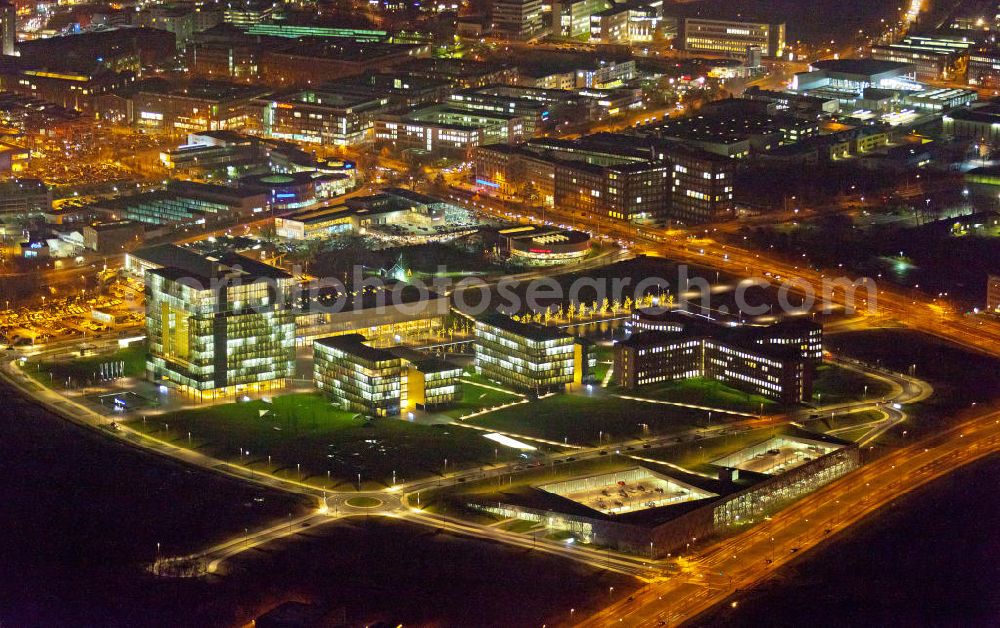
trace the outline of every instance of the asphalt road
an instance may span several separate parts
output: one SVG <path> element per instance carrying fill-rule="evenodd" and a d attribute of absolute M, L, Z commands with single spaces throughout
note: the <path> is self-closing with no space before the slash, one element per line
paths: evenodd
<path fill-rule="evenodd" d="M 682 573 L 656 583 L 625 599 L 620 599 L 581 623 L 567 621 L 565 625 L 598 626 L 618 625 L 629 627 L 675 625 L 694 618 L 711 607 L 734 596 L 738 604 L 738 592 L 769 577 L 782 565 L 891 502 L 904 493 L 911 491 L 968 463 L 1000 450 L 1000 410 L 995 406 L 971 411 L 960 425 L 897 450 L 817 490 L 765 521 L 736 536 L 723 540 L 681 560 Z"/>

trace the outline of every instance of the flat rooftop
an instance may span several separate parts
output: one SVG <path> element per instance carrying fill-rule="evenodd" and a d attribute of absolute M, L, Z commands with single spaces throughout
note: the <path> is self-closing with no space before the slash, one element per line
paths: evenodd
<path fill-rule="evenodd" d="M 400 55 L 411 55 L 420 46 L 405 44 L 394 44 L 378 42 L 368 42 L 364 43 L 338 39 L 317 41 L 313 40 L 302 40 L 290 47 L 273 52 L 274 55 L 336 60 L 348 62 L 368 62 L 379 57 L 390 57 Z"/>
<path fill-rule="evenodd" d="M 530 239 L 540 245 L 561 244 L 574 244 L 589 241 L 591 237 L 588 233 L 574 230 L 555 227 L 546 227 L 531 225 L 529 226 L 521 226 L 498 230 L 499 234 L 512 240 Z"/>
<path fill-rule="evenodd" d="M 396 346 L 386 349 L 392 354 L 414 365 L 421 373 L 433 373 L 453 371 L 462 371 L 462 367 L 450 361 L 430 355 L 408 347 L 402 346 Z"/>
<path fill-rule="evenodd" d="M 317 90 L 305 90 L 274 99 L 280 102 L 294 103 L 328 107 L 337 109 L 341 109 L 368 106 L 379 106 L 384 104 L 384 97 L 375 95 L 370 92 L 347 91 L 339 89 L 337 84 L 328 84 Z"/>
<path fill-rule="evenodd" d="M 175 252 L 170 263 L 148 272 L 175 281 L 190 280 L 201 284 L 202 289 L 208 289 L 213 279 L 224 279 L 232 281 L 252 282 L 259 279 L 291 279 L 291 275 L 283 270 L 235 253 L 226 253 L 216 256 L 206 256 L 195 254 L 181 254 Z"/>
<path fill-rule="evenodd" d="M 279 217 L 285 220 L 301 222 L 305 224 L 320 223 L 336 218 L 348 216 L 354 213 L 353 209 L 345 205 L 330 206 L 294 212 Z"/>
<path fill-rule="evenodd" d="M 389 350 L 374 348 L 364 343 L 368 342 L 362 334 L 345 334 L 321 338 L 314 341 L 315 344 L 336 349 L 370 362 L 380 362 L 400 359 Z"/>
<path fill-rule="evenodd" d="M 764 475 L 777 475 L 794 469 L 820 457 L 843 448 L 843 446 L 836 443 L 787 435 L 773 437 L 713 461 L 713 465 L 732 468 Z"/>
<path fill-rule="evenodd" d="M 863 75 L 867 76 L 892 72 L 903 73 L 913 69 L 913 65 L 909 63 L 862 58 L 864 59 L 827 59 L 813 62 L 810 66 L 814 69 L 837 73 Z"/>
<path fill-rule="evenodd" d="M 152 89 L 142 90 L 148 93 L 219 102 L 232 100 L 249 99 L 265 94 L 268 90 L 263 88 L 221 81 L 210 81 L 196 80 L 185 85 L 174 87 L 172 86 L 165 90 Z"/>
<path fill-rule="evenodd" d="M 660 474 L 643 467 L 634 467 L 625 470 L 576 478 L 538 486 L 539 489 L 573 501 L 586 507 L 607 515 L 617 515 L 690 502 L 714 497 L 718 495 L 701 489 L 676 478 Z"/>
<path fill-rule="evenodd" d="M 183 267 L 198 263 L 203 256 L 195 251 L 173 244 L 163 244 L 139 249 L 127 254 L 130 256 L 153 265 L 162 267 L 173 266 Z"/>
<path fill-rule="evenodd" d="M 495 311 L 478 317 L 476 321 L 502 329 L 516 335 L 539 342 L 560 339 L 572 339 L 573 336 L 556 329 L 534 324 L 523 323 L 514 320 L 510 317 Z"/>

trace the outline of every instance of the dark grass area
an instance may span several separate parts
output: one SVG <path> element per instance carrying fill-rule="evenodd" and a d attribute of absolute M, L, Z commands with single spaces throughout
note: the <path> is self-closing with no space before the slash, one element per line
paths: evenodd
<path fill-rule="evenodd" d="M 833 364 L 824 364 L 817 367 L 813 384 L 813 402 L 819 405 L 843 403 L 868 399 L 877 399 L 884 396 L 890 392 L 891 387 L 889 383 L 869 377 L 864 374 Z"/>
<path fill-rule="evenodd" d="M 760 428 L 722 436 L 679 442 L 669 446 L 644 450 L 643 456 L 652 459 L 672 463 L 693 470 L 700 470 L 710 474 L 717 474 L 717 469 L 708 465 L 711 461 L 772 437 L 781 431 L 774 428 Z"/>
<path fill-rule="evenodd" d="M 884 418 L 881 412 L 874 410 L 868 410 L 864 411 L 844 414 L 826 414 L 817 419 L 810 421 L 804 423 L 805 427 L 810 430 L 824 433 L 834 429 L 845 429 L 878 420 Z"/>
<path fill-rule="evenodd" d="M 499 391 L 494 388 L 504 388 L 500 385 L 493 383 L 477 375 L 471 374 L 464 374 L 462 379 L 467 381 L 460 383 L 461 399 L 440 410 L 442 414 L 454 418 L 459 418 L 475 412 L 516 401 L 521 397 Z"/>
<path fill-rule="evenodd" d="M 240 450 L 251 452 L 241 458 L 257 468 L 270 470 L 282 476 L 313 481 L 324 486 L 345 483 L 356 485 L 358 472 L 369 489 L 390 485 L 395 470 L 397 482 L 438 474 L 448 470 L 480 465 L 512 457 L 512 450 L 500 451 L 478 431 L 456 426 L 415 424 L 403 419 L 385 419 L 365 420 L 360 414 L 337 409 L 320 393 L 305 393 L 276 396 L 271 404 L 255 401 L 219 405 L 181 411 L 149 418 L 147 422 L 132 420 L 132 426 L 179 445 L 192 447 L 219 459 L 237 461 L 241 459 Z"/>
<path fill-rule="evenodd" d="M 599 440 L 607 444 L 648 435 L 654 435 L 683 430 L 707 422 L 707 412 L 698 410 L 621 399 L 610 394 L 561 394 L 504 409 L 469 420 L 472 424 L 498 430 L 562 442 L 566 438 L 569 443 L 598 445 Z"/>
<path fill-rule="evenodd" d="M 779 410 L 781 406 L 773 400 L 730 387 L 718 381 L 704 378 L 692 378 L 684 380 L 670 381 L 643 386 L 633 393 L 622 393 L 653 399 L 704 406 L 751 414 L 766 413 Z"/>
<path fill-rule="evenodd" d="M 157 579 L 143 571 L 144 564 L 155 557 L 157 541 L 165 554 L 183 553 L 264 525 L 302 508 L 296 499 L 258 489 L 144 453 L 69 424 L 7 394 L 7 412 L 0 416 L 0 452 L 4 476 L 0 488 L 0 622 L 5 626 L 197 627 L 242 625 L 284 600 L 297 599 L 344 607 L 350 625 L 365 625 L 381 619 L 408 624 L 463 626 L 535 626 L 561 619 L 574 606 L 582 615 L 605 603 L 609 585 L 624 595 L 635 581 L 537 553 L 443 534 L 431 529 L 391 522 L 374 517 L 310 529 L 307 536 L 263 547 L 227 565 L 228 575 L 212 579 Z"/>
<path fill-rule="evenodd" d="M 970 351 L 952 344 L 918 332 L 903 330 L 887 329 L 844 333 L 830 336 L 824 341 L 834 351 L 874 364 L 928 380 L 935 387 L 935 394 L 924 404 L 946 411 L 967 407 L 974 402 L 981 403 L 1000 397 L 1000 360 Z"/>
<path fill-rule="evenodd" d="M 165 555 L 185 553 L 279 519 L 314 506 L 298 498 L 252 486 L 154 456 L 69 423 L 15 396 L 11 390 L 3 388 L 5 411 L 0 414 L 0 505 L 0 622 L 5 626 L 105 626 L 172 625 L 158 620 L 158 612 L 173 613 L 174 600 L 193 586 L 192 582 L 163 583 L 144 573 L 144 564 L 155 558 L 157 542 Z"/>
<path fill-rule="evenodd" d="M 247 600 L 243 607 L 267 608 L 292 594 L 299 599 L 345 609 L 349 625 L 356 626 L 381 621 L 388 625 L 507 627 L 551 625 L 569 619 L 571 607 L 576 609 L 574 617 L 584 617 L 609 602 L 609 586 L 617 597 L 638 586 L 638 581 L 533 551 L 447 535 L 433 529 L 372 517 L 324 526 L 309 533 L 309 538 L 282 542 L 264 552 L 253 552 L 231 564 L 224 590 Z"/>
<path fill-rule="evenodd" d="M 110 364 L 116 364 L 113 368 L 118 369 L 117 363 L 124 363 L 122 375 L 126 377 L 140 377 L 144 375 L 147 350 L 146 342 L 141 342 L 113 352 L 94 355 L 69 357 L 57 360 L 37 362 L 30 361 L 22 367 L 24 372 L 47 385 L 51 384 L 59 387 L 89 385 L 108 379 L 111 374 L 117 375 L 117 371 L 112 373 Z M 105 370 L 102 377 L 102 365 Z"/>

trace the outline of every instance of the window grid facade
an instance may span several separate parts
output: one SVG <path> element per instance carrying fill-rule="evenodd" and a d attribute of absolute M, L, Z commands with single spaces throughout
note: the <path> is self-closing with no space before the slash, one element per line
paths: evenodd
<path fill-rule="evenodd" d="M 219 286 L 205 287 L 176 273 L 153 270 L 146 274 L 146 325 L 150 346 L 147 373 L 151 380 L 173 382 L 184 392 L 203 400 L 282 387 L 286 379 L 294 375 L 295 322 L 288 300 L 293 280 L 289 277 L 266 282 L 236 283 L 222 281 Z"/>
<path fill-rule="evenodd" d="M 477 320 L 475 324 L 476 348 L 475 364 L 477 371 L 486 377 L 523 391 L 539 392 L 562 389 L 574 379 L 575 358 L 574 337 L 544 328 L 518 323 L 509 318 L 496 315 Z"/>

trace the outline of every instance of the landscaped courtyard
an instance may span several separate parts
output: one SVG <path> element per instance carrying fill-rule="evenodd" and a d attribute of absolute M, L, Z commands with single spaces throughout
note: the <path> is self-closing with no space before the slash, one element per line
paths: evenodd
<path fill-rule="evenodd" d="M 442 414 L 452 418 L 458 418 L 484 410 L 518 401 L 522 397 L 512 392 L 507 393 L 497 389 L 504 389 L 501 385 L 493 383 L 478 375 L 472 374 L 464 374 L 460 383 L 461 399 L 451 404 L 446 408 L 441 410 Z"/>

